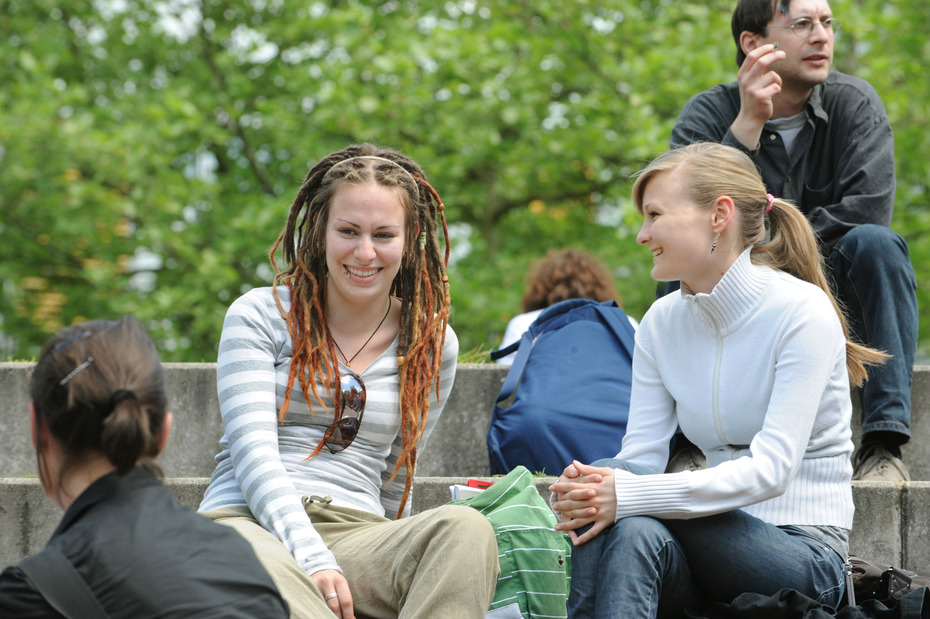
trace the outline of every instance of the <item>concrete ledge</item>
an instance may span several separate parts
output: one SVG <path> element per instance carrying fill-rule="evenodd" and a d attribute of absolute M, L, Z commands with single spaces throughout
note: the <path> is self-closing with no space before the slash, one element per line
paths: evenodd
<path fill-rule="evenodd" d="M 420 457 L 417 473 L 421 476 L 477 476 L 490 474 L 486 437 L 494 402 L 509 368 L 493 364 L 461 364 L 453 389 L 440 423 Z M 204 477 L 212 474 L 222 426 L 216 393 L 216 366 L 212 363 L 189 364 L 165 363 L 171 408 L 175 416 L 175 429 L 159 462 L 167 477 Z M 18 477 L 35 474 L 35 455 L 28 437 L 28 375 L 33 363 L 0 363 L 0 477 Z M 916 366 L 913 375 L 912 432 L 914 439 L 904 447 L 904 457 L 914 480 L 930 480 L 930 366 Z M 857 444 L 860 431 L 858 405 L 854 404 L 853 431 Z"/>
<path fill-rule="evenodd" d="M 851 539 L 851 552 L 874 561 L 919 570 L 930 569 L 930 545 L 927 515 L 930 511 L 930 482 L 889 483 L 852 482 L 856 511 Z M 62 514 L 45 496 L 37 479 L 0 479 L 0 569 L 18 562 L 43 548 L 54 531 Z M 418 477 L 416 481 L 413 508 L 415 513 L 446 503 L 450 500 L 449 485 L 466 482 L 465 477 Z M 180 504 L 195 510 L 208 483 L 208 478 L 169 478 L 165 483 L 176 495 Z M 544 498 L 549 499 L 548 486 L 555 478 L 537 478 L 537 487 Z"/>
<path fill-rule="evenodd" d="M 164 451 L 159 458 L 159 464 L 168 477 L 201 477 L 211 475 L 215 465 L 214 457 L 218 451 L 218 443 L 223 431 L 216 391 L 216 363 L 165 363 L 165 368 L 170 410 L 174 413 L 174 429 Z M 36 457 L 29 438 L 28 399 L 29 374 L 34 363 L 0 363 L 0 477 L 19 477 L 36 474 Z"/>
<path fill-rule="evenodd" d="M 29 363 L 0 363 L 0 479 L 0 505 L 0 567 L 15 563 L 43 548 L 62 516 L 43 493 L 35 476 L 36 458 L 29 439 L 27 407 Z M 420 456 L 413 507 L 417 512 L 449 501 L 448 485 L 464 482 L 467 477 L 489 476 L 486 436 L 494 401 L 506 375 L 507 367 L 487 364 L 462 364 L 445 411 L 429 444 Z M 166 482 L 184 506 L 197 507 L 214 465 L 213 459 L 222 430 L 215 388 L 215 363 L 166 365 L 170 404 L 175 414 L 175 430 L 159 463 L 168 478 Z M 930 481 L 916 481 L 905 484 L 853 482 L 853 493 L 857 508 L 852 536 L 852 551 L 869 559 L 912 569 L 930 569 Z M 917 366 L 914 370 L 912 427 L 913 439 L 903 450 L 914 480 L 930 480 L 930 366 Z M 859 439 L 858 409 L 854 403 L 853 433 Z M 540 478 L 538 486 L 545 497 L 551 478 Z"/>

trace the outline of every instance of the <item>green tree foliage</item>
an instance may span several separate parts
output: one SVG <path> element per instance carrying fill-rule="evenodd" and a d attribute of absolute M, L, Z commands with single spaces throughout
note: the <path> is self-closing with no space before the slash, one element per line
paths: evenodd
<path fill-rule="evenodd" d="M 0 283 L 0 345 L 7 355 L 29 359 L 53 330 L 78 320 L 134 313 L 150 327 L 168 361 L 212 361 L 225 308 L 242 291 L 271 282 L 267 254 L 307 168 L 330 151 L 364 139 L 399 148 L 423 164 L 446 204 L 453 235 L 453 322 L 465 351 L 495 348 L 510 316 L 518 312 L 525 272 L 549 248 L 574 247 L 590 250 L 614 269 L 628 312 L 640 318 L 654 297 L 650 255 L 634 243 L 639 222 L 629 200 L 630 175 L 665 147 L 677 113 L 690 94 L 735 77 L 733 44 L 728 32 L 733 0 L 572 0 L 480 0 L 363 2 L 358 0 L 0 0 L 0 75 Z M 832 5 L 844 25 L 837 52 L 837 68 L 870 79 L 886 102 L 898 140 L 898 198 L 895 227 L 907 237 L 919 275 L 930 263 L 926 185 L 928 89 L 919 67 L 928 56 L 928 8 L 923 0 L 839 0 Z M 930 319 L 926 294 L 921 290 L 922 326 Z"/>

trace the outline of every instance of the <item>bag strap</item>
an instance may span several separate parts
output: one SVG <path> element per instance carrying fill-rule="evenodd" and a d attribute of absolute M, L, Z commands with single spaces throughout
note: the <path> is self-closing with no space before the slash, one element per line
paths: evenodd
<path fill-rule="evenodd" d="M 54 547 L 50 545 L 41 552 L 25 561 L 20 567 L 39 592 L 54 609 L 69 619 L 108 619 L 108 616 L 86 583 L 69 560 Z"/>
<path fill-rule="evenodd" d="M 511 352 L 516 348 L 517 354 L 508 372 L 496 402 L 498 404 L 506 400 L 512 396 L 523 375 L 524 369 L 535 340 L 535 337 L 527 330 L 517 342 L 502 350 Z M 521 345 L 526 339 L 526 345 Z"/>
<path fill-rule="evenodd" d="M 578 307 L 597 304 L 597 301 L 586 299 L 569 299 L 557 303 L 544 309 L 530 325 L 524 333 L 530 333 L 530 339 L 549 329 L 551 323 L 555 324 L 555 320 Z M 522 337 L 509 345 L 489 353 L 491 360 L 495 361 L 517 351 L 523 338 Z M 562 325 L 557 323 L 556 327 Z"/>
<path fill-rule="evenodd" d="M 619 308 L 614 302 L 607 302 L 596 305 L 596 309 L 599 314 L 611 328 L 618 340 L 632 359 L 635 346 L 634 340 L 635 334 L 633 327 L 625 313 L 622 309 L 618 312 L 615 310 Z"/>
<path fill-rule="evenodd" d="M 857 601 L 856 599 L 852 561 L 853 557 L 847 556 L 846 560 L 844 563 L 844 578 L 846 590 L 847 604 L 849 606 L 856 606 Z"/>
<path fill-rule="evenodd" d="M 519 338 L 518 340 L 505 347 L 490 352 L 489 354 L 492 361 L 496 361 L 500 359 L 509 355 L 518 350 L 520 343 Z"/>

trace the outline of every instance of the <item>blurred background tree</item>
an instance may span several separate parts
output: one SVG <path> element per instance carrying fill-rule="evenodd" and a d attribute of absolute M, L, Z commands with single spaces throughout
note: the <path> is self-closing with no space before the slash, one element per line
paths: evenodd
<path fill-rule="evenodd" d="M 0 352 L 3 358 L 30 359 L 53 330 L 78 320 L 134 313 L 147 324 L 168 361 L 213 361 L 225 308 L 239 293 L 272 281 L 266 253 L 308 168 L 324 155 L 355 141 L 371 141 L 401 149 L 421 162 L 445 201 L 453 233 L 453 324 L 471 361 L 498 344 L 507 320 L 519 310 L 525 272 L 549 248 L 576 247 L 595 253 L 614 270 L 627 312 L 639 319 L 654 298 L 650 254 L 634 244 L 639 222 L 629 199 L 630 175 L 666 147 L 673 122 L 689 95 L 735 77 L 734 47 L 728 28 L 734 0 L 479 0 L 362 2 L 357 0 L 0 0 L 0 204 Z M 920 282 L 930 266 L 928 182 L 930 87 L 921 70 L 929 53 L 930 9 L 924 0 L 836 0 L 830 4 L 844 28 L 837 42 L 836 68 L 868 79 L 883 97 L 896 133 L 898 180 L 895 228 L 907 238 Z M 921 331 L 927 333 L 930 299 L 920 289 Z"/>

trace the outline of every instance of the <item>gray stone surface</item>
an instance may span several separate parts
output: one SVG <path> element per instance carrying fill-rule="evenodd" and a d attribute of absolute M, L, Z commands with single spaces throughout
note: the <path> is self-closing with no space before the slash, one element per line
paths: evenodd
<path fill-rule="evenodd" d="M 199 477 L 211 475 L 215 465 L 214 458 L 219 449 L 219 443 L 223 430 L 216 389 L 216 365 L 212 363 L 188 364 L 167 363 L 165 367 L 170 409 L 174 417 L 172 434 L 158 462 L 167 477 Z"/>
<path fill-rule="evenodd" d="M 906 567 L 915 566 L 921 569 L 930 571 L 930 482 L 922 481 L 920 482 L 910 482 L 905 484 L 903 492 L 903 519 L 902 528 L 903 554 L 901 564 Z M 874 521 L 870 526 L 879 526 Z"/>
<path fill-rule="evenodd" d="M 912 480 L 930 481 L 930 365 L 919 365 L 914 367 L 912 382 L 912 397 L 911 432 L 912 440 L 903 446 L 902 453 L 904 460 L 910 471 Z M 858 392 L 854 388 L 852 392 L 853 412 L 853 421 L 852 426 L 854 443 L 858 448 L 861 438 L 861 426 L 860 422 L 861 410 Z"/>
<path fill-rule="evenodd" d="M 46 497 L 37 479 L 0 479 L 0 571 L 8 565 L 16 563 L 43 548 L 54 531 L 62 515 L 61 511 Z"/>
<path fill-rule="evenodd" d="M 869 559 L 916 569 L 930 569 L 930 439 L 930 417 L 930 366 L 916 366 L 914 373 L 912 431 L 914 438 L 905 449 L 905 459 L 916 481 L 905 484 L 853 482 L 853 492 L 857 507 L 850 550 Z M 0 363 L 0 479 L 0 505 L 0 568 L 17 562 L 42 548 L 60 519 L 60 513 L 45 496 L 34 476 L 36 461 L 29 437 L 27 384 L 31 363 Z M 414 495 L 415 512 L 449 501 L 449 484 L 463 483 L 467 477 L 488 477 L 489 471 L 485 439 L 493 403 L 506 374 L 507 367 L 481 364 L 462 364 L 442 419 L 420 458 Z M 159 462 L 166 474 L 168 484 L 183 505 L 196 508 L 211 472 L 222 428 L 215 391 L 215 363 L 196 364 L 166 364 L 170 403 L 176 419 L 174 432 Z M 541 477 L 538 486 L 544 497 L 551 479 Z M 859 437 L 858 408 L 853 423 L 854 436 Z"/>
<path fill-rule="evenodd" d="M 421 456 L 417 474 L 430 476 L 486 474 L 490 472 L 485 439 L 494 401 L 506 374 L 506 367 L 487 364 L 462 364 L 441 420 Z M 167 477 L 203 477 L 212 474 L 219 441 L 223 431 L 216 391 L 216 366 L 212 363 L 189 364 L 165 363 L 170 408 L 174 414 L 174 430 L 158 462 Z M 33 363 L 0 363 L 0 477 L 18 477 L 35 473 L 35 455 L 28 437 L 28 376 Z"/>
<path fill-rule="evenodd" d="M 921 570 L 930 570 L 930 545 L 927 515 L 930 511 L 930 482 L 911 482 L 907 484 L 852 482 L 856 513 L 850 543 L 851 552 L 874 561 Z M 45 496 L 37 479 L 0 479 L 0 571 L 7 565 L 15 564 L 44 547 L 60 519 L 61 513 Z M 414 489 L 413 509 L 415 513 L 450 501 L 449 485 L 467 482 L 465 477 L 447 476 L 443 477 L 418 477 Z M 195 509 L 208 483 L 208 478 L 171 478 L 165 483 L 175 494 L 182 505 Z M 548 486 L 555 478 L 537 478 L 537 488 L 544 499 L 548 500 Z"/>
<path fill-rule="evenodd" d="M 439 477 L 446 476 L 477 476 L 490 474 L 490 466 L 487 451 L 486 437 L 495 400 L 503 384 L 507 367 L 494 364 L 463 364 L 459 367 L 453 389 L 442 416 L 418 461 L 417 474 L 421 476 Z"/>
<path fill-rule="evenodd" d="M 902 524 L 905 519 L 903 514 L 902 495 L 903 483 L 877 482 L 853 482 L 853 494 L 856 508 L 850 542 L 850 553 L 873 561 L 900 566 L 904 557 L 902 531 Z M 924 561 L 925 565 L 930 565 L 930 561 Z"/>
<path fill-rule="evenodd" d="M 28 389 L 29 372 L 34 364 L 0 362 L 0 477 L 17 477 L 36 473 L 36 457 L 31 442 L 29 432 L 28 407 L 29 398 Z"/>
<path fill-rule="evenodd" d="M 449 401 L 430 441 L 420 455 L 418 474 L 424 476 L 486 475 L 490 472 L 486 446 L 486 435 L 494 402 L 506 375 L 507 367 L 488 364 L 461 364 Z M 210 476 L 222 429 L 215 388 L 215 364 L 170 364 L 166 365 L 170 406 L 175 416 L 175 430 L 159 462 L 168 477 Z M 27 394 L 30 363 L 0 363 L 0 477 L 18 477 L 35 473 L 35 456 L 28 438 Z M 930 436 L 930 366 L 916 366 L 914 370 L 912 428 L 913 440 L 904 447 L 904 455 L 914 480 L 930 480 L 930 440 L 920 440 Z M 857 445 L 859 436 L 859 405 L 855 405 L 853 432 Z"/>
<path fill-rule="evenodd" d="M 216 391 L 216 367 L 214 363 L 165 363 L 165 368 L 170 410 L 174 413 L 173 432 L 158 462 L 168 477 L 195 477 L 208 476 L 212 473 L 219 440 L 223 432 Z M 35 454 L 29 438 L 28 405 L 28 384 L 32 363 L 8 363 L 0 363 L 0 477 L 16 477 L 34 474 L 36 470 Z"/>

